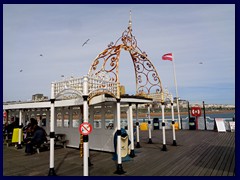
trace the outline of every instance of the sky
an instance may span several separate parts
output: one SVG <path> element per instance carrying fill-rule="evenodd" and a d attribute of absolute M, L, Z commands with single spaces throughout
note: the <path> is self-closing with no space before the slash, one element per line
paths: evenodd
<path fill-rule="evenodd" d="M 161 80 L 163 87 L 168 89 L 176 97 L 176 87 L 174 82 L 173 63 L 169 61 L 162 61 L 162 55 L 171 52 L 174 56 L 178 95 L 180 99 L 187 100 L 192 103 L 219 104 L 235 104 L 235 4 L 110 4 L 3 4 L 3 101 L 23 101 L 30 100 L 33 94 L 41 93 L 50 98 L 51 82 L 59 81 L 71 77 L 81 77 L 87 73 L 97 55 L 107 48 L 108 44 L 117 40 L 128 27 L 129 11 L 132 11 L 132 33 L 135 37 L 139 48 L 147 53 L 148 57 L 156 69 Z M 119 63 L 120 83 L 125 86 L 126 93 L 134 95 L 136 91 L 134 67 L 129 53 L 122 51 Z M 86 45 L 82 44 L 89 39 Z"/>

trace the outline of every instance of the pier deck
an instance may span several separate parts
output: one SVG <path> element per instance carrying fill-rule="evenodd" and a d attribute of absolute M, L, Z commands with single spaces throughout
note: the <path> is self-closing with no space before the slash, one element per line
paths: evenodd
<path fill-rule="evenodd" d="M 123 162 L 123 169 L 127 172 L 120 176 L 231 176 L 235 176 L 235 133 L 228 132 L 224 133 L 220 133 L 213 131 L 180 130 L 176 131 L 177 146 L 172 146 L 172 130 L 166 130 L 167 146 L 167 151 L 161 151 L 162 145 L 162 130 L 152 130 L 152 138 L 153 144 L 148 144 L 148 131 L 140 131 L 140 142 L 141 148 L 135 148 L 135 153 L 136 157 L 132 158 L 128 161 Z M 49 151 L 45 151 L 40 153 L 26 156 L 24 152 L 24 148 L 19 150 L 12 146 L 8 147 L 3 144 L 3 176 L 47 176 L 49 169 Z M 55 151 L 55 158 L 54 167 L 55 171 L 58 176 L 82 176 L 83 172 L 82 159 L 79 150 L 71 148 L 57 148 Z M 92 165 L 89 169 L 89 176 L 119 176 L 121 175 L 113 174 L 116 169 L 116 161 L 112 160 L 113 154 L 104 152 L 94 151 L 90 151 L 90 157 Z"/>

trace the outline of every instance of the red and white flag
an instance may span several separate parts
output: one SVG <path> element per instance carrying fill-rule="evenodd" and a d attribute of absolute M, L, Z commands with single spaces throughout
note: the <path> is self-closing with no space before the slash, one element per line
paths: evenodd
<path fill-rule="evenodd" d="M 173 60 L 173 56 L 172 53 L 166 53 L 168 54 L 165 54 L 162 56 L 162 60 L 168 60 L 172 61 Z"/>

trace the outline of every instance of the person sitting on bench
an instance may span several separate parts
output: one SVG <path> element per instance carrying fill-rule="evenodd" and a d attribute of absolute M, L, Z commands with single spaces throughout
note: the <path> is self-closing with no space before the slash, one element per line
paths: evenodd
<path fill-rule="evenodd" d="M 33 118 L 31 118 L 31 127 L 33 131 L 33 134 L 32 138 L 31 138 L 27 141 L 26 146 L 25 152 L 28 154 L 32 154 L 34 153 L 33 148 L 34 146 L 38 147 L 42 146 L 40 145 L 47 141 L 47 139 L 46 135 L 47 135 L 44 129 L 38 126 L 37 120 Z"/>

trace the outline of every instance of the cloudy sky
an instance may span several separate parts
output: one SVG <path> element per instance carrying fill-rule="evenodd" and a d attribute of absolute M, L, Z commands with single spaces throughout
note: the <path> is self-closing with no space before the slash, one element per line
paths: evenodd
<path fill-rule="evenodd" d="M 40 93 L 50 97 L 51 82 L 61 80 L 72 76 L 79 77 L 87 74 L 93 60 L 107 47 L 110 42 L 114 42 L 121 36 L 123 31 L 127 29 L 130 9 L 132 10 L 132 21 L 133 35 L 137 38 L 138 47 L 147 53 L 149 58 L 157 70 L 164 88 L 168 89 L 176 97 L 172 61 L 162 61 L 162 55 L 169 52 L 174 54 L 178 92 L 180 98 L 188 100 L 192 103 L 200 103 L 204 100 L 206 104 L 216 103 L 221 104 L 235 104 L 235 4 L 190 4 L 120 4 L 116 5 L 104 4 L 90 5 L 92 4 L 35 5 L 17 4 L 19 5 L 4 4 L 3 9 L 3 101 L 19 100 L 23 101 L 31 99 L 33 94 Z M 135 94 L 135 76 L 132 61 L 127 52 L 122 52 L 120 59 L 120 82 L 124 85 L 128 94 Z M 90 39 L 86 45 L 82 46 L 86 39 Z"/>

